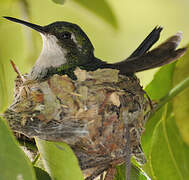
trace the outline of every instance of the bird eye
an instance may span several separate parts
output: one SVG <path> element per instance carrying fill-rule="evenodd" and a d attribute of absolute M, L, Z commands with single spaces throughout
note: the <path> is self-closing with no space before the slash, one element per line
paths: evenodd
<path fill-rule="evenodd" d="M 66 31 L 62 33 L 62 38 L 65 39 L 70 39 L 71 37 L 71 33 Z"/>

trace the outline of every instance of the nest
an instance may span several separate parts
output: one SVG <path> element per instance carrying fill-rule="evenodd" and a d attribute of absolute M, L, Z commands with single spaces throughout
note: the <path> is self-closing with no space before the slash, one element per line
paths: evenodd
<path fill-rule="evenodd" d="M 39 82 L 24 83 L 19 75 L 15 81 L 15 93 L 14 101 L 4 114 L 12 130 L 30 137 L 36 136 L 42 139 L 53 141 L 59 141 L 67 143 L 74 151 L 79 161 L 80 166 L 88 179 L 92 179 L 109 168 L 125 162 L 125 158 L 129 151 L 141 163 L 145 163 L 145 158 L 140 143 L 141 135 L 144 130 L 146 115 L 149 110 L 149 102 L 136 76 L 128 76 L 120 75 L 118 70 L 106 69 L 101 69 L 92 72 L 88 72 L 78 69 L 75 72 L 78 80 L 73 80 L 66 76 L 54 75 L 47 80 Z M 27 74 L 24 78 L 27 80 Z M 128 134 L 129 140 L 125 134 Z M 129 141 L 129 147 L 127 145 Z"/>

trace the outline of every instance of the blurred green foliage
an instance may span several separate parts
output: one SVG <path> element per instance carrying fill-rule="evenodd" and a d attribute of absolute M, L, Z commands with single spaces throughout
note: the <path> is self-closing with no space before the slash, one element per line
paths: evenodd
<path fill-rule="evenodd" d="M 92 2 L 85 0 L 50 0 L 0 0 L 0 16 L 11 16 L 27 20 L 40 25 L 46 25 L 55 21 L 67 21 L 75 23 L 82 27 L 88 35 L 95 47 L 95 55 L 100 58 L 111 62 L 123 60 L 132 52 L 150 31 L 157 25 L 161 25 L 165 28 L 161 37 L 160 42 L 180 30 L 184 31 L 184 37 L 181 46 L 189 42 L 189 26 L 188 15 L 189 1 L 183 0 L 163 0 L 155 1 L 147 0 L 139 1 L 135 0 L 131 1 L 119 0 L 100 0 Z M 185 90 L 164 106 L 151 117 L 146 125 L 146 130 L 142 138 L 142 145 L 147 158 L 147 162 L 143 169 L 151 179 L 189 179 L 189 173 L 188 169 L 189 165 L 188 152 L 189 154 L 189 127 L 188 114 L 189 110 L 188 99 L 188 89 Z M 0 110 L 3 111 L 12 101 L 14 80 L 16 75 L 10 64 L 10 59 L 14 61 L 22 73 L 28 73 L 40 52 L 42 43 L 39 34 L 19 25 L 5 20 L 1 17 L 0 22 Z M 22 176 L 28 175 L 28 179 L 35 179 L 34 170 L 37 178 L 48 175 L 45 171 L 32 167 L 31 163 L 19 148 L 14 138 L 11 134 L 3 120 L 0 120 L 0 140 L 1 144 L 0 153 L 0 160 L 4 165 L 0 164 L 0 174 L 6 175 L 6 180 L 10 180 L 19 172 Z M 138 73 L 142 83 L 145 87 L 152 79 L 154 80 L 147 86 L 146 91 L 152 99 L 158 101 L 169 93 L 172 88 L 188 77 L 188 68 L 189 62 L 188 53 L 177 63 L 173 64 L 161 68 L 153 78 L 155 70 Z M 59 145 L 69 151 L 68 155 L 57 152 L 55 157 L 51 156 L 53 151 L 58 151 L 57 144 L 38 140 L 38 147 L 46 164 L 46 168 L 52 177 L 61 177 L 68 173 L 66 167 L 59 161 L 65 158 L 68 163 L 73 164 L 78 178 L 83 179 L 77 162 L 71 151 L 67 145 Z M 141 172 L 141 170 L 134 167 L 132 170 L 133 179 L 148 179 Z M 124 169 L 119 166 L 118 171 L 117 179 L 123 179 Z M 12 168 L 16 169 L 7 175 L 6 170 Z"/>
<path fill-rule="evenodd" d="M 115 17 L 114 13 L 109 5 L 106 1 L 107 0 L 97 0 L 93 1 L 83 0 L 68 0 L 71 1 L 81 6 L 82 6 L 90 11 L 94 13 L 98 16 L 105 20 L 108 23 L 114 27 L 112 28 L 117 28 L 117 21 Z M 64 4 L 65 2 L 65 0 L 52 0 L 56 3 L 60 4 Z"/>
<path fill-rule="evenodd" d="M 65 0 L 53 0 L 55 3 L 60 4 L 64 4 L 65 2 Z"/>

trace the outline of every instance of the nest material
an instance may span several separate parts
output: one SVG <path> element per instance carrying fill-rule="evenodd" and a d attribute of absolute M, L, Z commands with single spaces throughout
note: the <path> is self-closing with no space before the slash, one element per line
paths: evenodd
<path fill-rule="evenodd" d="M 127 152 L 125 148 L 127 141 L 125 136 L 126 130 L 130 136 L 130 151 L 140 163 L 145 163 L 145 158 L 140 145 L 140 139 L 141 135 L 144 130 L 145 116 L 149 108 L 149 102 L 145 97 L 145 93 L 140 85 L 136 76 L 129 76 L 119 75 L 118 70 L 107 69 L 99 70 L 92 72 L 88 72 L 78 69 L 75 72 L 77 79 L 75 82 L 65 75 L 61 76 L 55 75 L 48 79 L 42 82 L 23 83 L 19 76 L 15 81 L 15 96 L 13 104 L 8 108 L 4 114 L 9 123 L 10 127 L 15 131 L 30 137 L 36 136 L 42 139 L 53 141 L 63 141 L 70 145 L 74 151 L 79 161 L 80 166 L 84 173 L 91 177 L 99 174 L 110 167 L 123 163 Z M 125 124 L 128 129 L 125 130 Z"/>

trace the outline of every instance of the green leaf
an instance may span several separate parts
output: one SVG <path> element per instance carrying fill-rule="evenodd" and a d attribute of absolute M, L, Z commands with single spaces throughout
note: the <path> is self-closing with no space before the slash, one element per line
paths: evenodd
<path fill-rule="evenodd" d="M 145 131 L 142 135 L 142 140 L 141 138 L 142 144 L 142 145 L 145 155 L 148 156 L 149 154 L 152 138 L 153 133 L 155 128 L 157 124 L 160 120 L 162 116 L 163 108 L 159 110 L 158 109 L 158 113 L 157 111 L 150 119 L 149 118 L 145 126 Z"/>
<path fill-rule="evenodd" d="M 184 91 L 174 98 L 173 102 L 173 106 L 176 122 L 176 123 L 183 138 L 185 142 L 189 145 L 189 105 L 189 88 L 188 88 L 184 90 Z M 176 65 L 173 78 L 173 83 L 175 86 L 179 83 L 181 82 L 188 77 L 189 77 L 189 73 L 188 69 L 189 65 L 189 53 L 187 50 L 187 52 L 179 61 Z"/>
<path fill-rule="evenodd" d="M 174 63 L 161 67 L 158 72 L 154 75 L 154 78 L 151 83 L 147 86 L 145 90 L 149 96 L 152 100 L 157 100 L 163 97 L 171 90 L 172 86 L 172 78 L 175 64 Z M 145 127 L 145 131 L 142 136 L 142 146 L 146 155 L 147 157 L 150 150 L 151 143 L 151 139 L 154 129 L 156 125 L 160 120 L 162 116 L 162 108 L 155 113 L 153 115 L 146 123 Z"/>
<path fill-rule="evenodd" d="M 117 28 L 118 24 L 113 11 L 112 10 L 110 6 L 106 1 L 107 0 L 97 0 L 93 1 L 85 0 L 71 0 L 73 1 L 84 7 L 95 14 L 103 19 L 110 24 L 115 28 Z"/>
<path fill-rule="evenodd" d="M 158 72 L 155 74 L 153 79 L 151 83 L 147 86 L 145 90 L 152 100 L 157 100 L 163 97 L 171 90 L 172 86 L 172 79 L 175 63 L 174 63 L 161 67 Z"/>
<path fill-rule="evenodd" d="M 157 125 L 156 126 L 152 136 L 150 151 L 148 157 L 147 156 L 148 161 L 146 165 L 144 166 L 144 170 L 149 174 L 150 174 L 152 179 L 159 179 L 163 180 L 170 179 L 174 180 L 181 179 L 188 179 L 189 177 L 189 173 L 188 169 L 189 165 L 189 160 L 187 157 L 189 152 L 189 148 L 184 143 L 178 131 L 177 126 L 176 126 L 174 117 L 170 115 L 171 116 L 167 117 L 167 109 L 168 108 L 164 107 L 164 111 L 161 119 Z"/>
<path fill-rule="evenodd" d="M 1 117 L 0 120 L 0 140 L 1 144 L 0 151 L 0 179 L 3 180 L 17 180 L 21 179 L 26 180 L 35 180 L 35 174 L 31 164 L 29 160 L 25 155 L 18 145 L 18 144 L 8 127 L 4 120 Z"/>
<path fill-rule="evenodd" d="M 110 7 L 109 3 L 106 2 L 106 0 L 97 0 L 93 1 L 83 0 L 70 0 L 70 2 L 73 2 L 82 6 L 88 10 L 104 20 L 115 28 L 119 27 L 118 26 L 118 25 L 114 12 L 113 12 L 111 7 Z M 55 3 L 60 4 L 64 4 L 65 2 L 65 0 L 53 0 Z"/>
<path fill-rule="evenodd" d="M 85 0 L 69 0 L 76 3 L 82 6 L 95 14 L 104 20 L 115 28 L 119 27 L 118 26 L 116 18 L 114 12 L 113 12 L 111 7 L 110 6 L 106 1 L 107 0 L 97 0 L 93 1 Z M 65 0 L 53 0 L 55 3 L 60 4 L 64 4 L 65 2 Z"/>
<path fill-rule="evenodd" d="M 131 168 L 131 172 L 130 179 L 135 180 L 145 180 L 149 178 L 143 173 L 143 171 L 134 165 L 132 164 Z M 117 172 L 115 176 L 114 180 L 125 180 L 125 164 L 123 164 L 121 165 L 116 167 Z"/>
<path fill-rule="evenodd" d="M 189 151 L 189 147 L 185 144 L 177 128 L 173 114 L 172 104 L 169 97 L 166 102 L 170 102 L 166 105 L 165 105 L 160 109 L 147 121 L 146 125 L 146 129 L 142 137 L 142 146 L 144 150 L 145 154 L 147 158 L 147 163 L 143 168 L 152 179 L 167 179 L 168 176 L 170 180 L 171 179 L 185 179 L 189 178 L 189 174 L 186 167 L 188 167 L 189 159 L 186 157 Z M 174 94 L 174 92 L 179 92 L 186 87 L 184 81 L 180 81 L 178 86 L 172 89 L 173 85 L 172 84 L 173 75 L 175 68 L 175 64 L 171 64 L 163 67 L 156 73 L 153 80 L 150 85 L 146 89 L 151 98 L 157 100 L 170 94 Z M 183 87 L 178 91 L 179 87 Z M 173 89 L 175 91 L 172 93 Z"/>
<path fill-rule="evenodd" d="M 189 87 L 189 75 L 188 77 L 179 83 L 168 92 L 168 94 L 161 99 L 160 99 L 157 107 L 155 108 L 157 109 L 161 108 L 161 107 L 171 100 L 176 96 L 178 95 L 187 88 Z"/>
<path fill-rule="evenodd" d="M 64 4 L 65 2 L 65 0 L 53 0 L 55 3 L 60 4 Z"/>
<path fill-rule="evenodd" d="M 36 175 L 37 180 L 51 180 L 51 178 L 47 172 L 42 169 L 38 167 L 34 166 L 34 168 Z"/>
<path fill-rule="evenodd" d="M 173 113 L 172 109 L 171 98 L 170 98 L 165 102 L 170 102 L 165 106 L 161 107 L 157 112 L 153 114 L 146 124 L 145 131 L 142 137 L 142 146 L 144 150 L 145 154 L 147 158 L 147 164 L 143 168 L 148 174 L 152 179 L 167 179 L 167 177 L 172 177 L 169 179 L 185 179 L 185 177 L 189 177 L 186 168 L 188 164 L 187 155 L 189 149 L 184 143 L 182 138 L 181 138 L 177 128 L 175 124 L 175 120 L 173 116 L 171 116 Z M 148 94 L 152 100 L 159 100 L 163 97 L 167 96 L 173 89 L 176 93 L 178 88 L 173 88 L 172 82 L 175 64 L 171 64 L 161 68 L 155 75 L 153 81 L 147 86 L 146 90 Z M 185 164 L 183 167 L 181 163 L 183 159 L 183 163 Z M 179 82 L 182 84 L 185 84 L 183 82 Z M 181 157 L 182 160 L 180 160 L 179 157 Z M 182 148 L 184 150 L 182 153 Z M 176 175 L 174 176 L 175 171 Z"/>
<path fill-rule="evenodd" d="M 77 159 L 74 154 L 70 147 L 67 144 L 58 142 L 51 142 L 43 140 L 37 138 L 36 140 L 39 151 L 43 160 L 45 169 L 47 170 L 52 178 L 58 180 L 66 179 L 73 180 L 77 179 L 78 180 L 83 180 L 83 176 L 79 166 L 78 163 Z"/>

